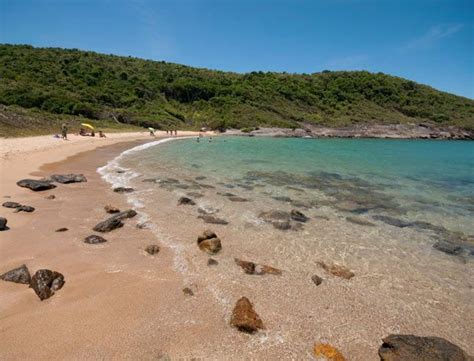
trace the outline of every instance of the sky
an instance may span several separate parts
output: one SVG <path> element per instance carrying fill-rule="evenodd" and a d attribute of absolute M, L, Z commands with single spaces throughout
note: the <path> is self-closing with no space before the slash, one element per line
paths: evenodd
<path fill-rule="evenodd" d="M 312 73 L 324 70 L 366 70 L 400 76 L 445 91 L 474 99 L 474 0 L 213 0 L 61 0 L 0 0 L 0 43 L 25 44 L 41 47 L 75 48 L 109 54 L 126 55 L 155 60 L 161 60 L 193 66 L 237 72 L 264 71 L 284 71 L 290 73 Z"/>

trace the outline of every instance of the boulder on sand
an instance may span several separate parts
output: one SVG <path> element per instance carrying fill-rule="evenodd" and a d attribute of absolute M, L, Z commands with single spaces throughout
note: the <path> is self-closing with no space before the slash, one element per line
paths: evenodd
<path fill-rule="evenodd" d="M 107 240 L 100 236 L 96 235 L 90 235 L 84 239 L 84 243 L 91 244 L 96 244 L 103 243 L 107 242 Z"/>
<path fill-rule="evenodd" d="M 341 278 L 349 279 L 355 276 L 356 275 L 347 268 L 343 266 L 335 264 L 327 264 L 323 262 L 317 262 L 317 264 L 323 268 L 326 272 L 338 277 L 343 277 Z"/>
<path fill-rule="evenodd" d="M 198 236 L 197 241 L 198 247 L 203 251 L 209 254 L 215 254 L 219 252 L 222 248 L 220 239 L 219 239 L 215 233 L 209 230 L 205 230 L 202 235 Z"/>
<path fill-rule="evenodd" d="M 56 185 L 52 184 L 50 181 L 40 180 L 26 179 L 22 179 L 24 180 L 21 180 L 16 183 L 18 186 L 27 188 L 34 191 L 42 191 L 51 189 L 56 188 Z"/>
<path fill-rule="evenodd" d="M 30 284 L 31 278 L 28 268 L 23 263 L 23 265 L 17 268 L 11 270 L 1 275 L 0 274 L 0 279 L 7 281 L 24 284 Z"/>
<path fill-rule="evenodd" d="M 7 226 L 7 219 L 3 217 L 0 217 L 0 231 L 4 231 L 10 229 Z"/>
<path fill-rule="evenodd" d="M 248 333 L 254 333 L 260 329 L 264 329 L 263 323 L 259 316 L 255 311 L 250 301 L 246 297 L 242 297 L 237 301 L 236 305 L 233 310 L 230 323 L 232 327 L 236 327 L 240 331 Z"/>
<path fill-rule="evenodd" d="M 55 182 L 65 184 L 83 182 L 87 182 L 87 181 L 86 177 L 82 174 L 71 174 L 61 175 L 55 174 L 57 175 L 52 175 L 51 174 L 50 179 Z"/>
<path fill-rule="evenodd" d="M 410 360 L 423 361 L 464 361 L 473 360 L 460 347 L 440 337 L 422 337 L 411 335 L 390 335 L 383 339 L 383 343 L 379 349 L 378 353 L 381 361 L 406 361 Z"/>
<path fill-rule="evenodd" d="M 53 271 L 46 269 L 41 269 L 36 272 L 33 276 L 31 280 L 30 286 L 35 292 L 41 301 L 50 297 L 55 294 L 54 292 L 62 288 L 65 282 L 64 277 L 61 273 Z"/>

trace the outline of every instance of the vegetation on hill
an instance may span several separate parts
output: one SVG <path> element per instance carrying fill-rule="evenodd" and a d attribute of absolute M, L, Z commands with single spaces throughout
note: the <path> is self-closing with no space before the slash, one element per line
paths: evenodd
<path fill-rule="evenodd" d="M 36 48 L 25 45 L 0 45 L 0 104 L 31 109 L 47 115 L 79 117 L 100 120 L 111 120 L 143 126 L 193 128 L 204 126 L 216 129 L 264 126 L 296 127 L 303 123 L 340 126 L 356 123 L 387 123 L 428 122 L 441 125 L 454 125 L 474 129 L 474 100 L 438 91 L 430 87 L 400 78 L 380 73 L 375 74 L 364 71 L 327 71 L 311 74 L 294 74 L 267 72 L 254 72 L 243 74 L 202 69 L 170 63 L 101 54 L 84 51 L 53 48 Z"/>

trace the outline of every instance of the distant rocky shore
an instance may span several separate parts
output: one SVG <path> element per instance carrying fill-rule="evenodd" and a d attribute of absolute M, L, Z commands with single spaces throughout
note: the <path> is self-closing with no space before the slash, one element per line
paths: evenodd
<path fill-rule="evenodd" d="M 231 129 L 226 131 L 225 135 L 262 136 L 285 137 L 299 137 L 316 138 L 323 137 L 346 138 L 376 138 L 399 139 L 439 139 L 462 140 L 474 140 L 474 130 L 467 130 L 455 126 L 439 127 L 426 123 L 418 124 L 400 124 L 380 125 L 358 124 L 338 128 L 308 124 L 301 124 L 301 128 L 289 129 L 291 128 L 265 128 L 263 127 L 248 131 L 244 131 Z"/>

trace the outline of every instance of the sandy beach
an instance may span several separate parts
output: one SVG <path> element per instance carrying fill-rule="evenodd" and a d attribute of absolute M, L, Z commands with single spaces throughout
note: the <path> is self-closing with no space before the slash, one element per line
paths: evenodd
<path fill-rule="evenodd" d="M 104 206 L 111 205 L 122 210 L 134 208 L 125 195 L 112 192 L 111 186 L 101 178 L 96 170 L 125 150 L 155 140 L 146 133 L 111 134 L 107 139 L 71 137 L 68 142 L 48 137 L 9 139 L 1 141 L 1 201 L 13 201 L 36 207 L 33 213 L 13 213 L 12 209 L 2 208 L 1 216 L 8 219 L 9 230 L 0 233 L 0 274 L 26 263 L 31 273 L 44 267 L 64 274 L 66 284 L 50 298 L 42 302 L 28 286 L 0 281 L 0 360 L 112 360 L 193 360 L 314 359 L 313 348 L 316 342 L 329 343 L 340 349 L 348 360 L 378 360 L 377 351 L 383 337 L 391 333 L 410 333 L 447 338 L 472 354 L 472 309 L 468 300 L 469 293 L 460 287 L 465 280 L 437 279 L 437 288 L 433 288 L 429 257 L 419 259 L 423 273 L 410 265 L 416 245 L 398 243 L 397 232 L 409 240 L 414 234 L 412 230 L 392 230 L 388 237 L 390 243 L 381 251 L 372 245 L 366 228 L 355 224 L 348 228 L 345 219 L 311 217 L 318 228 L 318 253 L 305 255 L 304 250 L 314 240 L 308 232 L 294 233 L 294 254 L 285 254 L 281 246 L 289 241 L 270 227 L 261 230 L 250 223 L 235 226 L 207 225 L 197 218 L 193 207 L 177 208 L 176 193 L 157 188 L 157 197 L 144 198 L 151 220 L 161 232 L 145 227 L 136 227 L 142 223 L 141 215 L 124 221 L 124 227 L 102 235 L 109 242 L 96 245 L 84 244 L 84 238 L 94 233 L 92 227 L 111 216 L 104 211 Z M 240 332 L 228 324 L 237 298 L 248 296 L 264 321 L 265 329 L 253 335 Z M 67 173 L 82 173 L 88 178 L 86 183 L 62 184 L 51 190 L 35 192 L 17 186 L 16 182 L 23 178 L 38 178 Z M 223 241 L 223 250 L 215 258 L 219 265 L 208 266 L 209 256 L 197 249 L 195 237 L 207 228 L 214 230 Z M 234 256 L 283 269 L 283 276 L 255 276 L 245 274 L 235 265 Z M 351 265 L 356 275 L 351 281 L 327 275 L 316 265 L 321 259 Z M 442 254 L 437 267 L 449 269 L 454 275 L 466 273 L 467 280 L 473 269 Z M 221 200 L 226 218 L 233 220 L 240 216 L 240 205 Z M 316 287 L 310 279 L 315 270 L 324 278 L 323 286 Z M 152 257 L 144 249 L 152 244 L 158 245 L 161 251 Z M 404 258 L 394 258 L 392 250 L 403 247 Z M 381 230 L 371 230 L 370 237 L 388 236 Z M 353 239 L 360 243 L 356 252 L 349 251 Z M 382 260 L 370 263 L 365 259 L 378 254 Z M 424 299 L 426 292 L 433 292 L 432 299 Z M 183 288 L 189 288 L 194 296 L 183 293 Z M 190 132 L 179 132 L 180 136 L 197 135 Z M 69 228 L 67 232 L 54 232 L 61 227 Z"/>

